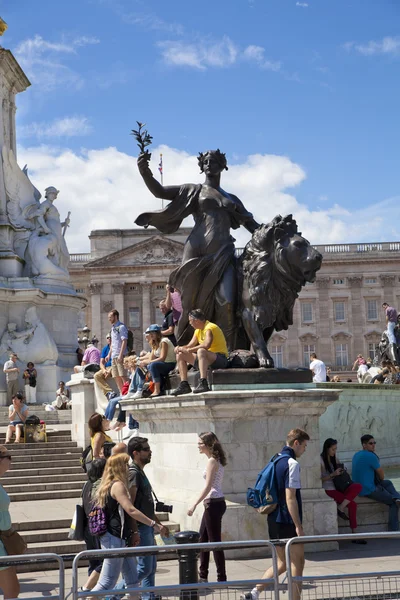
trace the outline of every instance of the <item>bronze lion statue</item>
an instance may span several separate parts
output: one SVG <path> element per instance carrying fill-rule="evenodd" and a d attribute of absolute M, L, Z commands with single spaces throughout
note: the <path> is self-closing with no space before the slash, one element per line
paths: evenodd
<path fill-rule="evenodd" d="M 297 230 L 297 223 L 290 214 L 282 218 L 279 214 L 270 223 L 262 225 L 255 231 L 239 260 L 240 264 L 242 290 L 240 310 L 243 326 L 261 367 L 274 367 L 273 360 L 268 351 L 268 343 L 273 331 L 287 330 L 293 322 L 293 312 L 294 304 L 302 287 L 308 282 L 313 282 L 322 262 L 322 256 Z"/>

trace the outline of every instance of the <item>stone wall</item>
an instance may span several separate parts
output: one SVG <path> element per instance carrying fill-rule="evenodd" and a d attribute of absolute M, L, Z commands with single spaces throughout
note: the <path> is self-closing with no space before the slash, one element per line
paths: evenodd
<path fill-rule="evenodd" d="M 341 390 L 338 401 L 330 405 L 320 418 L 320 434 L 321 446 L 326 438 L 331 437 L 338 440 L 338 453 L 343 462 L 350 463 L 354 453 L 360 449 L 360 437 L 364 434 L 370 434 L 374 436 L 377 442 L 376 450 L 384 466 L 400 465 L 399 431 L 400 427 L 400 386 L 392 385 L 350 384 L 324 384 L 317 384 L 317 387 L 326 388 Z"/>

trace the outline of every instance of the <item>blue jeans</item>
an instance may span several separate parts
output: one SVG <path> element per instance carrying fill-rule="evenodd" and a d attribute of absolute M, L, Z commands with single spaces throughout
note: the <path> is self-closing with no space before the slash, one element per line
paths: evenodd
<path fill-rule="evenodd" d="M 390 480 L 382 480 L 371 494 L 366 496 L 378 502 L 383 503 L 389 506 L 389 516 L 388 527 L 389 531 L 399 531 L 398 505 L 395 500 L 400 499 L 400 495 L 394 487 Z"/>
<path fill-rule="evenodd" d="M 171 372 L 175 367 L 177 363 L 171 362 L 157 361 L 148 365 L 148 369 L 151 374 L 154 383 L 161 383 L 161 378 L 167 376 L 169 372 Z"/>
<path fill-rule="evenodd" d="M 156 555 L 137 556 L 137 564 L 138 578 L 143 588 L 155 586 L 155 578 L 157 563 Z M 138 529 L 140 536 L 140 542 L 139 546 L 155 546 L 154 531 L 153 527 L 148 526 L 138 522 Z M 147 600 L 150 598 L 150 594 L 142 593 L 142 599 Z"/>
<path fill-rule="evenodd" d="M 137 368 L 132 378 L 128 393 L 139 391 L 143 389 L 145 375 L 141 369 Z"/>
<path fill-rule="evenodd" d="M 116 408 L 120 401 L 124 397 L 118 396 L 111 399 L 108 404 L 105 411 L 105 416 L 108 420 L 112 420 L 114 416 Z M 129 421 L 128 425 L 129 429 L 139 429 L 139 423 L 134 419 L 130 413 L 129 417 Z M 120 408 L 119 413 L 117 419 L 118 422 L 125 422 L 126 418 L 126 412 Z"/>
<path fill-rule="evenodd" d="M 93 589 L 93 591 L 112 590 L 114 589 L 121 572 L 128 587 L 135 587 L 138 582 L 137 565 L 135 556 L 123 558 L 104 558 L 103 565 L 100 575 L 99 581 Z M 102 549 L 124 548 L 126 545 L 126 541 L 115 536 L 108 532 L 99 538 Z"/>
<path fill-rule="evenodd" d="M 391 343 L 396 344 L 396 340 L 394 332 L 396 324 L 395 322 L 389 321 L 387 324 L 387 333 L 389 341 L 389 343 Z"/>

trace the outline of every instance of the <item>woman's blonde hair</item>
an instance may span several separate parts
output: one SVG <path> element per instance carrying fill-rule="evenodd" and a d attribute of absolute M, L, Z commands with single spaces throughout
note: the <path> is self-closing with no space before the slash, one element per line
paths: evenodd
<path fill-rule="evenodd" d="M 114 482 L 119 481 L 123 483 L 128 489 L 128 468 L 129 456 L 126 454 L 117 454 L 111 456 L 108 458 L 100 484 L 94 496 L 95 503 L 104 509 L 106 503 L 107 497 Z"/>

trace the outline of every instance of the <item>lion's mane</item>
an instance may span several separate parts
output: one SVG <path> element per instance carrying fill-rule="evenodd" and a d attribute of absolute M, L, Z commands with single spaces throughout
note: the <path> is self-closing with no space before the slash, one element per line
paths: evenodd
<path fill-rule="evenodd" d="M 283 217 L 279 215 L 269 223 L 262 225 L 255 231 L 251 239 L 246 246 L 242 256 L 242 262 L 243 276 L 247 284 L 254 317 L 263 330 L 273 326 L 276 331 L 285 330 L 293 323 L 293 310 L 294 304 L 304 282 L 299 280 L 298 276 L 285 258 L 284 248 L 282 244 L 283 239 L 298 234 L 296 221 L 289 215 Z"/>

